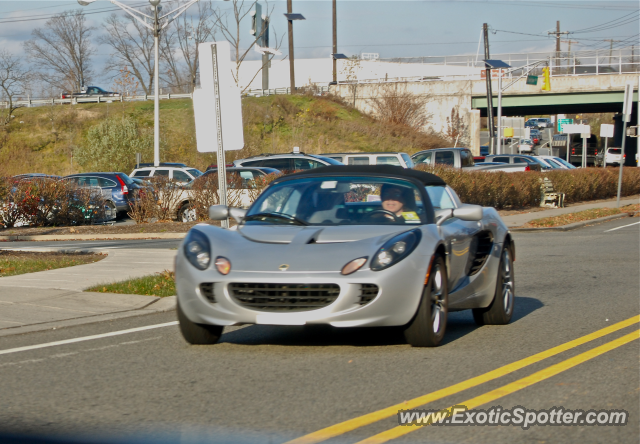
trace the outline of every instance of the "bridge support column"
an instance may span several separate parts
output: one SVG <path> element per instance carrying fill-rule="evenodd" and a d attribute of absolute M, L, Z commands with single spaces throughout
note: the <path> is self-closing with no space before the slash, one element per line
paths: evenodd
<path fill-rule="evenodd" d="M 473 110 L 473 109 L 469 111 L 469 126 L 468 124 L 469 132 L 470 145 L 469 147 L 474 156 L 480 156 L 480 126 L 481 128 L 480 120 L 480 110 Z"/>

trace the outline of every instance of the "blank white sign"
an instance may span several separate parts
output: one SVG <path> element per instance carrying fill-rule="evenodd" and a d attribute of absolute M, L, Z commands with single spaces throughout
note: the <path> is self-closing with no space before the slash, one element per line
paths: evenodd
<path fill-rule="evenodd" d="M 614 136 L 614 125 L 612 124 L 601 124 L 601 126 L 600 137 L 609 138 L 615 137 Z"/>

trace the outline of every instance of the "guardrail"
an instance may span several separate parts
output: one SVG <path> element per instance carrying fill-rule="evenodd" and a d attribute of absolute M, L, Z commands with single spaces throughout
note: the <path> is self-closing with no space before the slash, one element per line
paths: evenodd
<path fill-rule="evenodd" d="M 105 103 L 137 101 L 145 101 L 154 99 L 154 95 L 139 95 L 137 96 L 121 96 L 117 97 L 97 96 L 81 97 L 65 99 L 35 99 L 17 100 L 13 101 L 14 105 L 27 107 L 48 105 L 63 104 L 94 103 Z M 192 93 L 182 93 L 180 94 L 169 94 L 159 95 L 159 99 L 169 99 L 192 98 Z M 1 101 L 0 106 L 5 107 L 9 106 L 7 101 Z"/>
<path fill-rule="evenodd" d="M 256 97 L 260 97 L 274 95 L 291 94 L 291 90 L 290 86 L 285 88 L 280 88 L 262 90 L 264 89 L 257 89 L 246 91 L 242 94 L 245 96 Z M 329 92 L 329 86 L 316 86 L 312 87 L 299 87 L 295 90 L 302 91 L 310 91 L 318 95 L 322 95 Z"/>

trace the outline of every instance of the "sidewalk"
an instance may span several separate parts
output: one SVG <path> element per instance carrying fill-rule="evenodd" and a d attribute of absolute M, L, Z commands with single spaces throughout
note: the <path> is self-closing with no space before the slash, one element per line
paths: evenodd
<path fill-rule="evenodd" d="M 176 252 L 172 250 L 107 250 L 108 256 L 99 262 L 71 267 L 0 278 L 0 336 L 61 327 L 171 310 L 175 307 L 175 297 L 161 298 L 149 296 L 86 292 L 83 289 L 96 285 L 144 276 L 173 268 L 173 262 Z"/>
<path fill-rule="evenodd" d="M 617 205 L 616 199 L 606 201 L 602 201 L 595 203 L 589 203 L 562 208 L 546 209 L 546 210 L 508 216 L 503 216 L 502 219 L 509 228 L 514 227 L 519 227 L 532 220 L 572 213 L 598 208 L 615 208 Z M 621 198 L 620 205 L 622 206 L 640 203 L 640 200 L 636 198 L 630 199 Z"/>

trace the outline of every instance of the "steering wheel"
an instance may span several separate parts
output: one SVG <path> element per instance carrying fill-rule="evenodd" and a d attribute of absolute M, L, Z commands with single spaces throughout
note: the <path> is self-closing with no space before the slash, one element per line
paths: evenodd
<path fill-rule="evenodd" d="M 389 222 L 393 222 L 394 223 L 398 221 L 397 216 L 392 212 L 388 210 L 382 209 L 377 209 L 370 212 L 366 214 L 366 219 L 383 219 Z"/>

